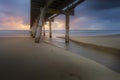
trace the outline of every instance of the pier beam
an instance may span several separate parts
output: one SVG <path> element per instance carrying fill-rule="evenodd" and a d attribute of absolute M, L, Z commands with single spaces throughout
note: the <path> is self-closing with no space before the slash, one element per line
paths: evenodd
<path fill-rule="evenodd" d="M 69 43 L 69 20 L 70 22 L 69 18 L 70 20 L 69 16 L 70 18 L 69 11 L 66 11 L 66 16 L 65 14 L 66 18 L 66 21 L 65 26 L 66 24 L 65 31 L 66 29 L 65 34 L 65 42 L 68 43 Z"/>
<path fill-rule="evenodd" d="M 52 38 L 52 26 L 51 25 L 52 21 L 50 19 L 49 22 L 49 37 Z"/>

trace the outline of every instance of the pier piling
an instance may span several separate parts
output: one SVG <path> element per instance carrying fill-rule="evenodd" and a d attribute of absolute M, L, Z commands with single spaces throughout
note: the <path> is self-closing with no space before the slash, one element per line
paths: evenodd
<path fill-rule="evenodd" d="M 65 32 L 66 30 L 65 35 L 65 42 L 68 43 L 69 43 L 69 20 L 70 22 L 69 18 L 70 20 L 69 15 L 69 11 L 67 11 L 65 17 L 66 15 L 66 21 L 65 25 L 66 23 Z"/>
<path fill-rule="evenodd" d="M 52 21 L 50 19 L 49 22 L 49 37 L 52 38 L 52 29 L 51 25 Z"/>

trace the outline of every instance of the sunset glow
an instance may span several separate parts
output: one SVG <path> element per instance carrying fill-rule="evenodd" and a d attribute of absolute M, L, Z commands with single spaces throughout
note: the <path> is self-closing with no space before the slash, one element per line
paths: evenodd
<path fill-rule="evenodd" d="M 53 29 L 56 30 L 61 30 L 65 29 L 65 27 L 64 23 L 59 21 L 55 21 L 53 24 Z"/>
<path fill-rule="evenodd" d="M 56 20 L 57 21 L 52 22 L 52 29 L 55 30 L 64 30 L 65 28 L 65 26 L 64 22 Z M 48 30 L 49 30 L 49 22 L 47 22 L 45 26 L 45 29 Z"/>
<path fill-rule="evenodd" d="M 45 30 L 49 30 L 49 23 L 47 21 L 45 25 Z"/>
<path fill-rule="evenodd" d="M 23 19 L 19 17 L 7 17 L 2 20 L 0 21 L 3 23 L 0 23 L 1 27 L 2 26 L 4 27 L 0 28 L 1 29 L 14 30 L 28 30 L 29 29 L 29 25 L 28 24 L 24 24 Z"/>
<path fill-rule="evenodd" d="M 29 5 L 30 1 L 31 0 L 0 0 L 0 30 L 29 30 L 30 26 L 29 27 L 30 21 L 30 3 Z"/>

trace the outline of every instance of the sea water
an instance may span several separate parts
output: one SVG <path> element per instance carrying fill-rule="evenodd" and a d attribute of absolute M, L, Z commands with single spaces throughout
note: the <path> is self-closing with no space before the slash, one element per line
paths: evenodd
<path fill-rule="evenodd" d="M 120 30 L 70 30 L 69 34 L 71 35 L 69 36 L 100 36 L 113 35 L 119 35 L 120 34 Z M 64 36 L 65 34 L 65 30 L 53 30 L 52 33 L 53 31 L 53 36 Z M 47 33 L 50 31 L 46 31 Z"/>
<path fill-rule="evenodd" d="M 29 30 L 0 30 L 0 37 L 29 37 L 30 35 Z"/>
<path fill-rule="evenodd" d="M 98 36 L 113 35 L 119 35 L 120 34 L 120 30 L 70 30 L 69 34 L 70 32 L 70 36 Z M 30 34 L 29 30 L 0 30 L 0 37 L 25 37 L 30 36 Z M 65 30 L 52 30 L 52 34 L 54 37 L 59 36 L 65 36 Z M 49 35 L 49 31 L 47 30 L 46 29 L 46 34 Z"/>

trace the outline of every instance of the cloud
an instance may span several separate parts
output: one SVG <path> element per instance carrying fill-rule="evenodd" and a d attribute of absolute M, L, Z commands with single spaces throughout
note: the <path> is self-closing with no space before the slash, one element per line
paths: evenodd
<path fill-rule="evenodd" d="M 23 26 L 24 25 L 27 25 L 25 24 L 29 25 L 30 23 L 30 0 L 0 0 L 0 27 L 2 27 L 2 29 L 5 29 L 5 26 L 7 30 L 7 25 L 6 24 L 8 23 L 9 25 L 8 25 L 8 29 L 10 26 L 11 30 L 13 25 L 14 24 L 9 24 L 9 23 L 10 22 L 8 22 L 5 23 L 6 22 L 1 23 L 2 21 L 6 19 L 11 20 L 13 20 L 11 21 L 9 21 L 12 23 L 13 23 L 12 21 L 15 21 L 16 21 L 17 24 L 16 25 L 18 24 L 21 26 L 20 24 L 19 23 L 21 22 Z M 15 26 L 14 28 L 16 29 Z M 17 19 L 17 21 L 15 20 Z M 22 19 L 19 19 L 20 18 Z"/>
<path fill-rule="evenodd" d="M 73 17 L 71 17 L 71 24 L 72 26 L 70 27 L 74 27 L 78 29 L 83 29 L 83 28 L 87 29 L 88 27 L 88 29 L 94 26 L 98 27 L 96 28 L 99 29 L 108 29 L 106 30 L 113 29 L 118 29 L 116 30 L 120 29 L 119 20 L 120 22 L 120 15 L 119 17 L 120 11 L 120 0 L 86 0 L 86 1 L 79 5 L 75 10 L 76 11 L 75 14 L 77 14 Z M 97 26 L 94 24 L 98 24 L 101 26 Z"/>
<path fill-rule="evenodd" d="M 52 26 L 54 30 L 61 30 L 65 29 L 65 16 L 61 15 L 57 17 L 56 17 L 54 21 L 53 23 L 52 21 Z"/>
<path fill-rule="evenodd" d="M 120 15 L 119 17 L 120 11 L 120 0 L 85 0 L 85 2 L 81 3 L 75 10 L 75 16 L 71 17 L 70 24 L 70 28 L 73 29 L 118 29 L 116 30 L 120 29 Z M 0 0 L 0 29 L 19 29 L 24 26 L 24 28 L 26 24 L 29 25 L 30 21 L 30 0 Z M 65 29 L 65 16 L 61 15 L 59 16 L 58 16 L 52 24 L 53 29 Z"/>
<path fill-rule="evenodd" d="M 8 17 L 4 18 L 4 19 L 0 21 L 0 26 L 3 26 L 1 27 L 0 28 L 1 29 L 6 30 L 4 29 L 11 30 L 28 30 L 29 29 L 29 25 L 25 24 L 27 25 L 23 24 L 23 19 L 20 17 Z"/>
<path fill-rule="evenodd" d="M 84 29 L 91 30 L 93 29 L 94 30 L 98 29 L 99 30 L 103 29 L 108 30 L 117 30 L 119 29 L 120 31 L 120 23 L 119 25 L 120 19 L 120 0 L 86 0 L 86 1 L 80 4 L 75 10 L 75 16 L 71 16 L 70 24 L 70 28 L 73 29 L 78 29 L 76 30 L 81 29 L 79 30 L 83 29 L 82 30 Z M 62 20 L 61 21 L 65 19 L 63 16 L 60 16 L 58 17 L 60 20 L 56 19 L 59 21 Z"/>
<path fill-rule="evenodd" d="M 86 0 L 81 4 L 79 5 L 82 5 L 78 7 L 79 9 L 90 10 L 101 10 L 115 8 L 120 7 L 120 0 Z"/>
<path fill-rule="evenodd" d="M 52 29 L 55 30 L 64 30 L 65 28 L 65 22 L 63 21 L 66 21 L 62 19 L 64 19 L 64 16 L 58 16 L 54 21 L 53 23 L 52 21 Z M 46 27 L 47 30 L 49 30 L 49 22 L 47 22 Z"/>
<path fill-rule="evenodd" d="M 75 16 L 71 17 L 70 24 L 71 29 L 120 29 L 120 26 L 118 25 L 120 20 L 120 15 L 119 17 L 120 11 L 120 0 L 86 0 L 86 1 L 79 5 L 75 10 L 76 12 L 75 11 Z M 59 18 L 61 21 L 65 19 L 66 18 L 64 18 L 60 16 L 59 17 Z M 59 21 L 58 18 L 57 20 Z"/>

